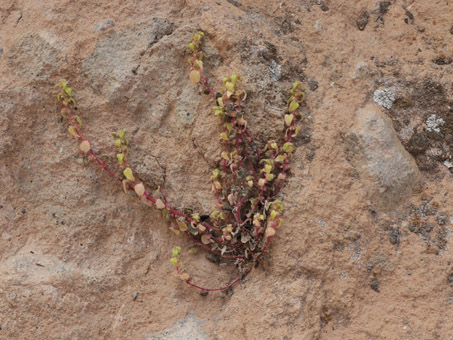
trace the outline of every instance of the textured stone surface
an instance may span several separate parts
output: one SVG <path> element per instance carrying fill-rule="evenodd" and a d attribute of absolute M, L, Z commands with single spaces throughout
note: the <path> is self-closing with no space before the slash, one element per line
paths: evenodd
<path fill-rule="evenodd" d="M 381 112 L 376 105 L 370 104 L 357 110 L 349 139 L 351 147 L 351 157 L 362 181 L 366 184 L 372 203 L 382 208 L 391 209 L 410 198 L 416 188 L 420 187 L 421 175 L 414 160 L 401 144 L 393 127 L 391 119 Z"/>
<path fill-rule="evenodd" d="M 452 2 L 415 1 L 406 7 L 415 17 L 416 26 L 403 22 L 408 15 L 398 2 L 362 0 L 355 1 L 175 0 L 126 1 L 10 0 L 0 2 L 0 141 L 0 339 L 129 339 L 178 338 L 267 340 L 414 339 L 452 339 L 452 210 L 453 192 L 452 175 L 444 164 L 447 159 L 450 146 L 452 67 L 431 62 L 450 52 Z M 201 213 L 209 213 L 215 204 L 208 179 L 221 151 L 218 119 L 212 115 L 212 102 L 188 81 L 187 44 L 196 28 L 204 30 L 209 38 L 204 46 L 205 67 L 216 90 L 223 76 L 238 72 L 243 74 L 248 95 L 246 117 L 251 133 L 260 145 L 282 136 L 284 108 L 292 81 L 299 79 L 307 89 L 307 101 L 303 108 L 305 125 L 297 139 L 291 175 L 280 196 L 285 205 L 285 222 L 263 260 L 226 299 L 213 293 L 203 297 L 173 275 L 169 259 L 174 245 L 182 246 L 183 262 L 198 284 L 216 288 L 237 276 L 233 267 L 213 265 L 203 255 L 189 255 L 190 241 L 169 231 L 158 212 L 140 203 L 133 195 L 125 195 L 119 185 L 85 159 L 60 120 L 55 103 L 55 83 L 65 77 L 76 94 L 78 112 L 95 151 L 111 161 L 116 158 L 111 132 L 126 127 L 130 144 L 130 162 L 149 191 L 160 185 L 171 202 L 180 208 L 192 208 Z M 398 135 L 420 164 L 429 157 L 429 171 L 421 170 L 422 190 L 410 194 L 408 178 L 418 179 L 383 113 L 391 115 Z M 375 89 L 396 89 L 392 109 L 379 108 L 372 99 Z M 379 130 L 370 130 L 371 118 L 357 120 L 357 112 L 371 102 Z M 427 119 L 434 114 L 445 121 L 438 132 L 428 130 Z M 354 152 L 347 138 L 358 125 Z M 356 28 L 364 10 L 367 14 L 367 25 Z M 389 156 L 400 157 L 397 165 Z"/>
<path fill-rule="evenodd" d="M 205 340 L 209 339 L 200 328 L 202 320 L 196 318 L 192 315 L 188 315 L 185 319 L 178 321 L 174 326 L 169 329 L 156 333 L 152 335 L 145 335 L 144 338 L 146 340 L 177 340 L 181 339 L 194 340 Z"/>

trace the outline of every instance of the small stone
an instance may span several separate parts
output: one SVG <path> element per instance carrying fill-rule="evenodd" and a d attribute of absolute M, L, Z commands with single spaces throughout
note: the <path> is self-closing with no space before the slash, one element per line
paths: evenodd
<path fill-rule="evenodd" d="M 371 283 L 370 285 L 371 289 L 372 289 L 377 292 L 379 293 L 381 291 L 379 290 L 380 282 L 375 278 L 374 278 Z"/>
<path fill-rule="evenodd" d="M 362 31 L 364 30 L 368 23 L 369 18 L 369 14 L 367 10 L 362 10 L 360 14 L 359 13 L 359 17 L 356 22 L 358 28 Z"/>
<path fill-rule="evenodd" d="M 321 4 L 321 9 L 323 12 L 327 12 L 329 9 L 328 5 L 324 3 Z"/>
<path fill-rule="evenodd" d="M 239 2 L 234 0 L 227 0 L 229 3 L 236 7 L 241 7 L 242 5 L 243 4 Z"/>
<path fill-rule="evenodd" d="M 309 84 L 309 87 L 311 91 L 316 91 L 314 90 L 318 89 L 318 82 L 314 80 L 310 80 L 308 84 Z"/>
<path fill-rule="evenodd" d="M 116 26 L 113 20 L 109 19 L 98 25 L 97 24 L 96 28 L 91 32 L 94 33 L 100 30 L 103 31 L 110 27 Z"/>
<path fill-rule="evenodd" d="M 277 64 L 273 59 L 270 66 L 269 65 L 270 76 L 273 81 L 277 81 L 280 80 L 281 76 L 281 65 Z"/>
<path fill-rule="evenodd" d="M 389 239 L 390 239 L 390 243 L 395 245 L 400 243 L 400 232 L 399 228 L 392 228 Z"/>
<path fill-rule="evenodd" d="M 361 179 L 368 191 L 372 202 L 382 209 L 393 209 L 400 203 L 406 201 L 419 186 L 421 176 L 414 160 L 401 144 L 395 131 L 391 119 L 370 103 L 369 105 L 356 111 L 356 117 L 349 136 L 347 140 L 350 148 L 348 152 L 352 163 L 357 170 Z"/>
<path fill-rule="evenodd" d="M 417 30 L 422 33 L 425 32 L 425 27 L 423 26 L 419 26 L 418 25 Z"/>
<path fill-rule="evenodd" d="M 440 214 L 437 218 L 438 224 L 440 225 L 444 225 L 446 224 L 448 219 L 447 216 L 441 215 Z"/>
<path fill-rule="evenodd" d="M 21 210 L 22 214 L 25 214 L 26 213 L 26 209 L 24 208 Z"/>

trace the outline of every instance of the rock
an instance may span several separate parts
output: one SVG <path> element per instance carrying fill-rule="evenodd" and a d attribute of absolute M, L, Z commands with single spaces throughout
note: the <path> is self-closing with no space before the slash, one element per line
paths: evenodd
<path fill-rule="evenodd" d="M 177 340 L 181 339 L 192 340 L 207 340 L 208 338 L 204 332 L 201 329 L 202 320 L 197 318 L 193 315 L 189 314 L 186 318 L 177 322 L 175 326 L 152 335 L 145 335 L 144 338 L 146 340 Z"/>
<path fill-rule="evenodd" d="M 420 184 L 421 176 L 414 160 L 401 144 L 394 130 L 391 120 L 370 103 L 365 107 L 357 111 L 348 141 L 352 151 L 351 158 L 353 164 L 358 170 L 361 180 L 366 186 L 373 204 L 382 209 L 390 209 L 407 199 Z"/>
<path fill-rule="evenodd" d="M 272 60 L 271 64 L 269 67 L 270 75 L 271 79 L 275 82 L 279 80 L 280 80 L 281 76 L 282 67 L 273 60 Z"/>
<path fill-rule="evenodd" d="M 359 30 L 363 31 L 368 23 L 369 18 L 369 14 L 367 10 L 364 9 L 360 12 L 359 17 L 356 22 L 357 26 L 359 29 Z"/>
<path fill-rule="evenodd" d="M 110 27 L 116 26 L 113 20 L 109 19 L 97 25 L 96 28 L 91 32 L 94 33 L 100 30 L 103 31 Z"/>
<path fill-rule="evenodd" d="M 37 33 L 32 33 L 25 36 L 14 45 L 12 47 L 8 53 L 8 62 L 11 66 L 10 69 L 14 72 L 22 77 L 26 77 L 35 78 L 40 80 L 49 78 L 55 70 L 57 70 L 61 63 L 61 59 L 58 50 L 55 48 L 40 35 Z"/>
<path fill-rule="evenodd" d="M 84 73 L 88 76 L 90 85 L 95 91 L 111 98 L 122 86 L 128 79 L 134 76 L 132 69 L 136 71 L 137 67 L 140 63 L 141 56 L 152 46 L 164 36 L 173 33 L 173 24 L 167 20 L 155 17 L 148 22 L 140 23 L 126 28 L 118 32 L 113 32 L 102 38 L 98 41 L 94 50 L 85 60 L 82 67 Z"/>

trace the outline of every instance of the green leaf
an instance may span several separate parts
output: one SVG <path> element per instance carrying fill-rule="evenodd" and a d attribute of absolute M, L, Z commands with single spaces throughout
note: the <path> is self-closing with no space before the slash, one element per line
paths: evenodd
<path fill-rule="evenodd" d="M 75 116 L 74 117 L 78 123 L 80 127 L 82 126 L 82 122 L 81 118 L 77 115 Z"/>
<path fill-rule="evenodd" d="M 116 139 L 115 142 L 116 147 L 120 148 L 121 146 L 121 140 L 120 139 Z"/>
<path fill-rule="evenodd" d="M 124 176 L 129 180 L 131 181 L 135 181 L 135 177 L 134 177 L 131 169 L 130 168 L 126 168 L 123 172 Z"/>
<path fill-rule="evenodd" d="M 228 141 L 228 137 L 226 133 L 221 133 L 220 136 L 221 139 L 225 141 Z"/>
<path fill-rule="evenodd" d="M 234 93 L 234 89 L 235 87 L 234 83 L 230 82 L 226 82 L 225 86 L 227 90 L 228 91 L 232 93 Z"/>
<path fill-rule="evenodd" d="M 78 138 L 80 137 L 78 133 L 76 131 L 73 126 L 69 126 L 68 128 L 68 132 L 75 137 Z"/>
<path fill-rule="evenodd" d="M 71 88 L 67 87 L 65 87 L 64 90 L 69 96 L 71 96 L 72 90 Z"/>
<path fill-rule="evenodd" d="M 295 111 L 299 106 L 299 105 L 296 101 L 292 100 L 294 101 L 290 101 L 292 102 L 290 103 L 288 111 L 291 112 Z"/>
<path fill-rule="evenodd" d="M 200 60 L 196 60 L 195 63 L 202 72 L 203 70 L 203 62 Z"/>
<path fill-rule="evenodd" d="M 172 250 L 173 257 L 176 257 L 180 255 L 181 247 L 179 246 L 175 246 Z"/>
<path fill-rule="evenodd" d="M 178 220 L 176 221 L 178 225 L 180 231 L 184 231 L 183 232 L 188 230 L 188 227 L 186 223 L 182 221 Z"/>
<path fill-rule="evenodd" d="M 188 46 L 189 49 L 193 52 L 195 49 L 195 45 L 193 43 L 189 43 Z"/>
<path fill-rule="evenodd" d="M 176 267 L 177 265 L 178 267 L 178 262 L 177 258 L 172 257 L 170 260 L 171 264 Z"/>
<path fill-rule="evenodd" d="M 292 143 L 290 142 L 288 142 L 283 145 L 283 149 L 286 153 L 290 153 L 293 152 L 294 148 Z"/>
<path fill-rule="evenodd" d="M 278 155 L 280 156 L 277 156 L 275 160 L 277 161 L 275 162 L 283 163 L 285 159 L 283 155 Z"/>
<path fill-rule="evenodd" d="M 124 159 L 124 154 L 122 153 L 118 154 L 116 156 L 120 165 L 123 165 Z"/>

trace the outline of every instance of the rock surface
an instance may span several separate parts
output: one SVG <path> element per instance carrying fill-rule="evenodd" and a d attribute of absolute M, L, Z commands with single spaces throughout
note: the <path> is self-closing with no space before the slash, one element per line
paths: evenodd
<path fill-rule="evenodd" d="M 453 144 L 453 85 L 451 17 L 452 1 L 399 1 L 225 0 L 123 1 L 9 0 L 0 2 L 0 248 L 0 339 L 137 339 L 182 338 L 193 339 L 326 339 L 453 339 L 453 276 L 453 175 L 444 163 L 451 160 Z M 218 119 L 212 115 L 212 102 L 188 80 L 187 43 L 195 29 L 206 31 L 205 66 L 215 88 L 220 86 L 222 77 L 237 72 L 243 75 L 248 95 L 246 117 L 250 130 L 259 145 L 281 136 L 288 89 L 294 80 L 301 80 L 306 88 L 305 125 L 298 138 L 290 178 L 280 194 L 285 206 L 285 221 L 264 259 L 227 298 L 214 293 L 204 297 L 174 276 L 169 262 L 172 246 L 181 245 L 185 264 L 198 283 L 215 288 L 236 277 L 235 270 L 189 254 L 190 241 L 169 231 L 158 212 L 143 205 L 85 159 L 59 119 L 54 86 L 62 77 L 68 80 L 77 98 L 77 109 L 95 151 L 109 159 L 116 158 L 111 132 L 125 127 L 131 142 L 130 161 L 149 191 L 160 185 L 172 203 L 207 214 L 215 205 L 208 178 L 220 155 Z M 391 108 L 380 108 L 374 101 L 375 90 L 392 89 Z M 410 157 L 415 157 L 419 172 Z"/>
<path fill-rule="evenodd" d="M 399 204 L 408 200 L 420 185 L 421 176 L 414 159 L 402 146 L 393 127 L 391 119 L 380 112 L 376 105 L 370 104 L 357 111 L 349 138 L 351 158 L 360 175 L 361 180 L 366 185 L 369 192 L 371 201 L 381 209 L 393 209 Z"/>

